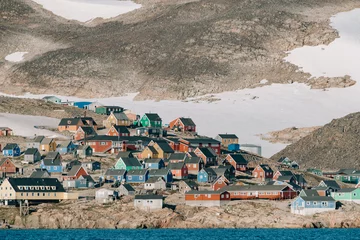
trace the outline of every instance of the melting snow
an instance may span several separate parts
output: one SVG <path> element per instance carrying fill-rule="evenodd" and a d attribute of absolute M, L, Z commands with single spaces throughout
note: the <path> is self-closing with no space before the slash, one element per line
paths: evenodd
<path fill-rule="evenodd" d="M 18 62 L 23 61 L 24 57 L 24 55 L 28 53 L 29 52 L 17 52 L 10 54 L 5 57 L 5 61 L 6 60 L 10 62 Z"/>

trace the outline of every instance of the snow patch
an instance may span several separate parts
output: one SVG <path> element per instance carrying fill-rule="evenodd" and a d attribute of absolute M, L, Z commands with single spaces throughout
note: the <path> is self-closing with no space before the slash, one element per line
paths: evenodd
<path fill-rule="evenodd" d="M 267 84 L 268 82 L 268 80 L 264 79 L 260 81 L 260 84 Z"/>
<path fill-rule="evenodd" d="M 24 60 L 24 55 L 28 53 L 29 52 L 15 52 L 11 54 L 10 54 L 5 57 L 5 61 L 6 60 L 10 62 L 20 62 Z"/>
<path fill-rule="evenodd" d="M 32 0 L 35 2 L 43 6 L 43 8 L 52 12 L 57 15 L 70 20 L 76 20 L 82 22 L 86 22 L 98 17 L 105 19 L 115 17 L 122 14 L 132 11 L 141 7 L 142 6 L 131 1 L 105 0 Z"/>

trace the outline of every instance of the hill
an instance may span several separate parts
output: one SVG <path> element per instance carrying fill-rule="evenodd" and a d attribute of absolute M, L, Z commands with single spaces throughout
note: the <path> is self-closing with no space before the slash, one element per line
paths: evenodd
<path fill-rule="evenodd" d="M 0 8 L 0 86 L 7 86 L 1 90 L 10 93 L 21 94 L 25 92 L 40 93 L 56 93 L 60 95 L 73 95 L 81 97 L 89 97 L 116 96 L 130 92 L 140 92 L 138 99 L 181 99 L 205 94 L 259 86 L 261 80 L 266 79 L 271 83 L 305 82 L 318 85 L 309 75 L 298 71 L 296 66 L 283 61 L 287 51 L 305 45 L 327 44 L 337 38 L 337 32 L 329 26 L 329 18 L 334 14 L 360 6 L 360 2 L 356 0 L 326 0 L 322 1 L 306 0 L 248 0 L 244 1 L 232 0 L 167 0 L 135 0 L 144 7 L 109 20 L 96 19 L 88 24 L 67 20 L 52 14 L 30 0 L 1 0 Z M 27 52 L 24 62 L 12 63 L 3 59 L 8 55 L 17 51 Z M 348 78 L 333 80 L 321 79 L 337 87 L 337 80 L 342 87 L 355 83 Z"/>
<path fill-rule="evenodd" d="M 360 162 L 359 148 L 360 144 L 360 112 L 351 114 L 339 119 L 334 120 L 303 138 L 297 142 L 288 146 L 283 150 L 271 157 L 272 159 L 277 160 L 283 156 L 289 157 L 290 159 L 298 162 L 302 168 L 316 167 L 317 168 L 334 170 L 342 168 L 360 168 Z"/>

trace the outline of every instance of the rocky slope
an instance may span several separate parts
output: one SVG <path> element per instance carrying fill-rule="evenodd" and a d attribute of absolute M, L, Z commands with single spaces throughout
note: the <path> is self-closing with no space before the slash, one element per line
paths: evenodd
<path fill-rule="evenodd" d="M 0 8 L 0 86 L 13 86 L 1 90 L 10 93 L 22 94 L 29 91 L 35 93 L 54 93 L 65 95 L 88 96 L 91 92 L 93 97 L 116 95 L 128 92 L 140 92 L 138 99 L 150 98 L 157 99 L 179 99 L 211 93 L 257 86 L 262 79 L 267 79 L 271 83 L 307 82 L 317 88 L 340 86 L 345 87 L 355 83 L 347 77 L 334 79 L 320 79 L 320 83 L 310 79 L 308 74 L 296 71 L 297 67 L 283 61 L 287 51 L 305 45 L 327 44 L 337 37 L 336 31 L 329 26 L 329 17 L 336 13 L 360 7 L 360 2 L 356 0 L 326 0 L 322 1 L 306 0 L 248 0 L 244 1 L 230 0 L 167 0 L 136 0 L 144 6 L 137 10 L 110 20 L 97 19 L 88 25 L 66 20 L 55 16 L 30 0 L 1 0 Z M 28 51 L 24 62 L 12 63 L 4 60 L 5 56 L 16 51 Z"/>
<path fill-rule="evenodd" d="M 1 219 L 4 219 L 14 227 L 25 228 L 51 228 L 55 229 L 64 228 L 176 228 L 275 228 L 331 227 L 333 228 L 348 227 L 360 227 L 360 220 L 356 211 L 359 211 L 359 205 L 353 204 L 347 204 L 337 211 L 304 217 L 290 214 L 287 206 L 288 201 L 281 202 L 275 201 L 235 201 L 226 206 L 220 208 L 216 207 L 207 208 L 201 207 L 191 207 L 183 205 L 172 206 L 173 209 L 166 207 L 164 209 L 147 212 L 133 209 L 132 202 L 127 203 L 123 201 L 104 205 L 97 204 L 92 201 L 86 202 L 65 202 L 56 205 L 48 204 L 44 204 L 37 206 L 31 214 L 21 219 L 14 208 L 1 208 L 0 215 Z"/>
<path fill-rule="evenodd" d="M 278 131 L 273 131 L 266 134 L 261 134 L 260 137 L 264 140 L 266 140 L 272 143 L 278 143 L 289 144 L 294 143 L 298 141 L 302 138 L 308 135 L 319 128 L 321 127 L 308 127 L 302 128 L 290 127 L 292 128 L 288 128 Z"/>
<path fill-rule="evenodd" d="M 339 119 L 336 119 L 295 143 L 290 145 L 272 157 L 272 159 L 277 160 L 282 156 L 286 156 L 293 160 L 297 161 L 302 168 L 315 167 L 325 169 L 354 168 L 360 168 L 360 157 L 359 153 L 360 139 L 359 133 L 360 125 L 360 112 L 351 114 Z"/>

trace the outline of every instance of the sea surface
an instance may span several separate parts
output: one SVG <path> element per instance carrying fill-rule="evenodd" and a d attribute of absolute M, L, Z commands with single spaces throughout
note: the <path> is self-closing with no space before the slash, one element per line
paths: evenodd
<path fill-rule="evenodd" d="M 116 239 L 123 240 L 206 240 L 218 239 L 247 240 L 308 240 L 314 239 L 319 240 L 345 240 L 360 239 L 360 229 L 190 229 L 186 230 L 182 229 L 158 229 L 154 230 L 0 230 L 0 240 L 46 240 L 50 239 L 73 240 L 105 240 L 112 240 Z"/>

